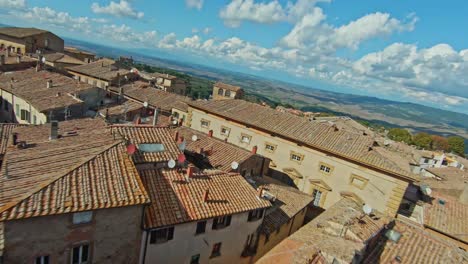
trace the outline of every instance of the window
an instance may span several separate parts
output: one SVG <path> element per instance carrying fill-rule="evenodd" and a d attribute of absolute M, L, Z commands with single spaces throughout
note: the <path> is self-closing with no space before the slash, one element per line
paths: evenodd
<path fill-rule="evenodd" d="M 319 165 L 319 171 L 325 174 L 331 174 L 331 173 L 333 170 L 333 166 L 320 162 Z"/>
<path fill-rule="evenodd" d="M 322 194 L 322 192 L 318 190 L 314 189 L 312 195 L 313 199 L 314 197 L 313 204 L 315 206 L 320 206 L 320 201 Z"/>
<path fill-rule="evenodd" d="M 218 95 L 222 95 L 220 96 L 224 95 L 224 93 L 223 89 L 219 89 L 218 91 Z"/>
<path fill-rule="evenodd" d="M 222 127 L 221 130 L 221 135 L 228 136 L 229 136 L 230 132 L 230 129 L 226 127 Z"/>
<path fill-rule="evenodd" d="M 258 210 L 251 211 L 249 212 L 248 217 L 248 221 L 255 221 L 261 219 L 263 217 L 264 209 L 256 209 Z"/>
<path fill-rule="evenodd" d="M 290 156 L 290 160 L 295 161 L 299 163 L 301 163 L 304 157 L 304 155 L 294 152 L 291 152 Z"/>
<path fill-rule="evenodd" d="M 265 150 L 269 152 L 272 152 L 273 153 L 276 149 L 277 146 L 273 144 L 269 143 L 265 143 Z"/>
<path fill-rule="evenodd" d="M 221 249 L 222 243 L 220 242 L 215 244 L 214 244 L 212 249 L 211 258 L 216 257 L 221 255 Z"/>
<path fill-rule="evenodd" d="M 219 218 L 214 218 L 213 222 L 212 229 L 221 229 L 226 227 L 230 225 L 231 221 L 231 215 L 227 215 L 229 216 L 217 217 Z"/>
<path fill-rule="evenodd" d="M 37 116 L 35 115 L 33 115 L 33 124 L 36 125 L 37 123 Z"/>
<path fill-rule="evenodd" d="M 196 234 L 200 234 L 205 233 L 206 225 L 206 221 L 201 221 L 197 223 Z"/>
<path fill-rule="evenodd" d="M 49 264 L 49 256 L 47 255 L 48 256 L 44 256 L 36 257 L 36 258 L 34 263 L 37 264 Z"/>
<path fill-rule="evenodd" d="M 424 161 L 424 163 L 427 163 L 425 164 L 429 163 L 429 159 L 425 158 Z"/>
<path fill-rule="evenodd" d="M 250 144 L 251 138 L 251 136 L 244 134 L 242 134 L 241 137 L 241 142 L 243 143 Z"/>
<path fill-rule="evenodd" d="M 225 97 L 230 97 L 231 93 L 231 91 L 230 90 L 226 90 L 225 95 Z"/>
<path fill-rule="evenodd" d="M 82 224 L 91 222 L 93 216 L 93 212 L 91 211 L 87 211 L 85 212 L 74 213 L 73 216 L 73 224 Z"/>
<path fill-rule="evenodd" d="M 90 256 L 89 251 L 90 249 L 89 244 L 84 244 L 72 248 L 72 259 L 71 263 L 74 264 L 86 264 L 90 263 Z"/>
<path fill-rule="evenodd" d="M 208 128 L 209 128 L 210 124 L 210 121 L 203 119 L 201 121 L 201 127 Z"/>
<path fill-rule="evenodd" d="M 20 108 L 19 104 L 16 104 L 15 107 L 16 116 L 20 116 Z"/>
<path fill-rule="evenodd" d="M 24 121 L 30 122 L 30 112 L 26 110 L 21 110 L 20 113 L 20 119 Z"/>
<path fill-rule="evenodd" d="M 197 264 L 199 263 L 200 255 L 201 254 L 196 254 L 198 255 L 193 255 L 191 258 L 190 264 Z"/>
<path fill-rule="evenodd" d="M 168 228 L 164 228 L 150 231 L 150 244 L 152 244 L 163 243 L 173 239 L 174 235 L 174 227 L 170 227 Z"/>
<path fill-rule="evenodd" d="M 360 189 L 364 189 L 366 186 L 368 182 L 368 179 L 365 178 L 357 175 L 352 174 L 350 178 L 350 183 L 351 185 Z"/>
<path fill-rule="evenodd" d="M 64 114 L 65 112 L 65 117 L 71 117 L 72 115 L 71 109 L 67 108 L 65 108 Z"/>

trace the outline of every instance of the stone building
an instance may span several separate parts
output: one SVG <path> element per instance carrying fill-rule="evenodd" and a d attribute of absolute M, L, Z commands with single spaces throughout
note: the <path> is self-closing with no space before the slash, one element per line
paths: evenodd
<path fill-rule="evenodd" d="M 216 82 L 213 87 L 213 92 L 212 94 L 213 100 L 237 99 L 239 99 L 243 98 L 244 92 L 239 86 L 235 86 L 227 84 L 220 82 Z"/>
<path fill-rule="evenodd" d="M 21 54 L 41 52 L 48 51 L 63 52 L 64 48 L 64 40 L 49 31 L 33 28 L 3 27 L 5 28 L 0 28 L 0 50 L 7 50 L 12 53 Z"/>

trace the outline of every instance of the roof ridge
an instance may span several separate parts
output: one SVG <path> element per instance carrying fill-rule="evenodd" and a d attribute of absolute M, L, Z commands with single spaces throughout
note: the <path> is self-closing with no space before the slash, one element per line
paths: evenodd
<path fill-rule="evenodd" d="M 67 175 L 79 168 L 95 159 L 99 156 L 105 152 L 118 145 L 122 143 L 124 141 L 117 141 L 119 142 L 114 142 L 111 144 L 106 145 L 104 149 L 97 154 L 76 165 L 70 170 L 68 172 L 53 179 L 49 182 L 44 184 L 40 184 L 34 191 L 28 193 L 20 198 L 16 199 L 18 201 L 13 201 L 8 203 L 1 207 L 0 208 L 0 214 L 1 214 L 19 204 L 23 201 L 27 199 L 45 188 L 56 182 Z"/>

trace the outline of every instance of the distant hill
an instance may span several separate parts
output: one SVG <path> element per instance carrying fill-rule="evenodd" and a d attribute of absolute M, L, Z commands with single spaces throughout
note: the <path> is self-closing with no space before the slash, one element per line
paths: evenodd
<path fill-rule="evenodd" d="M 346 115 L 386 126 L 406 128 L 418 132 L 425 132 L 447 136 L 452 135 L 458 135 L 467 139 L 467 149 L 468 147 L 468 115 L 411 103 L 399 102 L 381 99 L 373 97 L 331 92 L 276 80 L 271 80 L 252 75 L 240 73 L 189 63 L 166 59 L 172 55 L 161 52 L 156 52 L 144 50 L 136 50 L 130 51 L 117 48 L 111 48 L 76 40 L 66 39 L 67 44 L 79 47 L 93 52 L 101 56 L 117 57 L 121 55 L 132 56 L 136 61 L 163 68 L 168 68 L 196 76 L 212 80 L 219 80 L 243 87 L 249 93 L 268 100 L 280 102 L 284 104 L 290 104 L 296 108 L 306 111 L 325 112 Z"/>

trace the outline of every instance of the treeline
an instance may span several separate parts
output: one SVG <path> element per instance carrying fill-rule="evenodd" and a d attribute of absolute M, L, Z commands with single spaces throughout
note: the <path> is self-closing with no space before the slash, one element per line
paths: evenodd
<path fill-rule="evenodd" d="M 408 130 L 400 128 L 393 128 L 389 130 L 387 135 L 390 139 L 401 142 L 404 142 L 408 144 L 413 145 L 421 149 L 442 151 L 447 152 L 452 152 L 459 155 L 463 157 L 465 156 L 465 142 L 462 137 L 456 136 L 445 137 L 437 135 L 433 135 L 423 132 L 412 135 Z"/>

